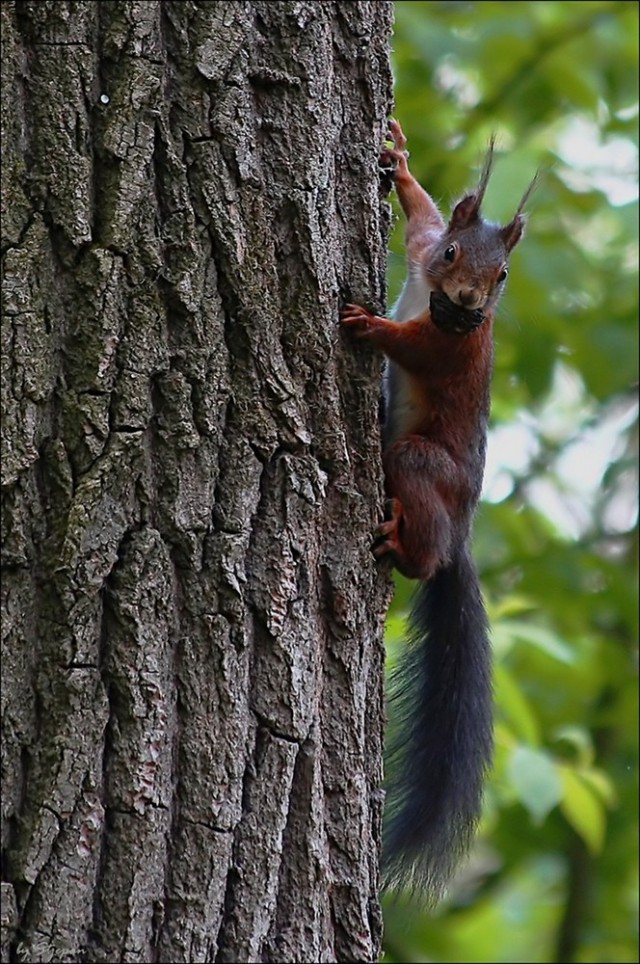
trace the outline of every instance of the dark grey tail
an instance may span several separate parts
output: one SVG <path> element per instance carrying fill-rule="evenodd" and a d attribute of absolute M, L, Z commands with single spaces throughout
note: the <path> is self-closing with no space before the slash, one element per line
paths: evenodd
<path fill-rule="evenodd" d="M 438 571 L 430 581 L 421 584 L 413 603 L 411 640 L 391 683 L 391 741 L 387 764 L 388 780 L 383 861 L 385 887 L 408 886 L 430 904 L 440 898 L 460 858 L 468 851 L 481 811 L 484 778 L 493 758 L 491 662 L 487 620 L 475 566 L 466 545 L 448 567 Z"/>

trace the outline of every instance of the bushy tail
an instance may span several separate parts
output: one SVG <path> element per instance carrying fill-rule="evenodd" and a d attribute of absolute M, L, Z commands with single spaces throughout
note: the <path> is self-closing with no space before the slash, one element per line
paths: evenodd
<path fill-rule="evenodd" d="M 491 662 L 487 620 L 474 564 L 467 546 L 463 547 L 451 564 L 419 587 L 413 606 L 411 641 L 391 682 L 391 743 L 387 769 L 390 786 L 387 792 L 383 863 L 385 887 L 408 886 L 431 904 L 442 895 L 456 865 L 469 846 L 480 815 L 484 778 L 492 758 L 492 715 Z"/>

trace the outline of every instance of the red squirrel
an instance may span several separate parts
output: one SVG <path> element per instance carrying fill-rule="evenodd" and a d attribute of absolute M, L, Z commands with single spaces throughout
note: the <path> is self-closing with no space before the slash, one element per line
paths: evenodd
<path fill-rule="evenodd" d="M 529 186 L 512 220 L 503 227 L 482 218 L 481 206 L 492 167 L 492 140 L 477 188 L 456 203 L 448 225 L 430 196 L 408 170 L 405 136 L 398 122 L 389 122 L 392 145 L 381 152 L 382 166 L 395 166 L 395 185 L 406 219 L 407 279 L 391 321 L 350 303 L 342 313 L 342 325 L 383 352 L 389 360 L 387 376 L 387 413 L 383 436 L 383 462 L 390 517 L 376 529 L 375 557 L 388 557 L 405 576 L 421 581 L 412 609 L 411 640 L 392 683 L 391 701 L 398 707 L 398 730 L 391 747 L 393 785 L 387 791 L 383 856 L 385 886 L 409 886 L 431 904 L 441 897 L 457 864 L 470 845 L 481 811 L 484 778 L 491 763 L 493 747 L 491 661 L 487 620 L 470 547 L 472 523 L 483 480 L 493 358 L 493 318 L 508 272 L 508 258 L 524 231 L 523 209 L 536 180 Z"/>

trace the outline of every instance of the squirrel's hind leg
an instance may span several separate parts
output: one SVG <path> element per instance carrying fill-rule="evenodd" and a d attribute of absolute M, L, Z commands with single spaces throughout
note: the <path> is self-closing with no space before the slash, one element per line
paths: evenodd
<path fill-rule="evenodd" d="M 420 436 L 406 436 L 399 439 L 386 450 L 383 457 L 391 514 L 390 519 L 382 523 L 375 532 L 378 541 L 373 550 L 377 559 L 389 554 L 399 571 L 408 578 L 424 580 L 430 579 L 436 571 L 449 561 L 453 538 L 453 527 L 449 511 L 436 484 L 456 471 L 452 460 L 440 447 Z"/>

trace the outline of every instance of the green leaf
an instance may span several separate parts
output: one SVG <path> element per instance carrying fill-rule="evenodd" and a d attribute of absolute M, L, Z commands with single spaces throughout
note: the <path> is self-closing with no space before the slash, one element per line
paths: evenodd
<path fill-rule="evenodd" d="M 587 767 L 593 763 L 594 753 L 593 742 L 590 734 L 585 728 L 573 725 L 567 725 L 558 728 L 553 732 L 554 739 L 568 744 L 574 749 L 577 759 L 578 766 Z"/>
<path fill-rule="evenodd" d="M 613 808 L 617 802 L 617 795 L 613 783 L 606 773 L 601 770 L 593 768 L 577 770 L 580 777 L 593 791 L 600 799 L 607 808 Z"/>
<path fill-rule="evenodd" d="M 534 646 L 559 662 L 570 664 L 575 662 L 574 654 L 568 645 L 554 632 L 538 625 L 520 620 L 502 620 L 499 626 L 501 633 L 515 638 Z"/>
<path fill-rule="evenodd" d="M 509 594 L 504 597 L 492 605 L 487 604 L 487 607 L 491 622 L 506 618 L 515 614 L 519 615 L 525 612 L 530 612 L 536 609 L 536 601 L 529 597 L 518 594 Z"/>
<path fill-rule="evenodd" d="M 557 766 L 547 753 L 524 746 L 519 746 L 512 755 L 508 769 L 508 775 L 520 801 L 529 812 L 534 822 L 541 823 L 547 815 L 563 798 L 563 789 Z"/>
<path fill-rule="evenodd" d="M 591 852 L 596 855 L 601 852 L 604 840 L 605 830 L 605 816 L 604 807 L 600 798 L 593 788 L 586 783 L 578 771 L 570 767 L 560 766 L 560 772 L 563 789 L 563 795 L 561 803 L 561 809 L 566 819 L 584 841 Z"/>
<path fill-rule="evenodd" d="M 497 665 L 494 672 L 496 699 L 499 710 L 518 740 L 534 746 L 540 744 L 540 729 L 538 721 L 528 700 L 512 676 L 504 666 Z"/>

